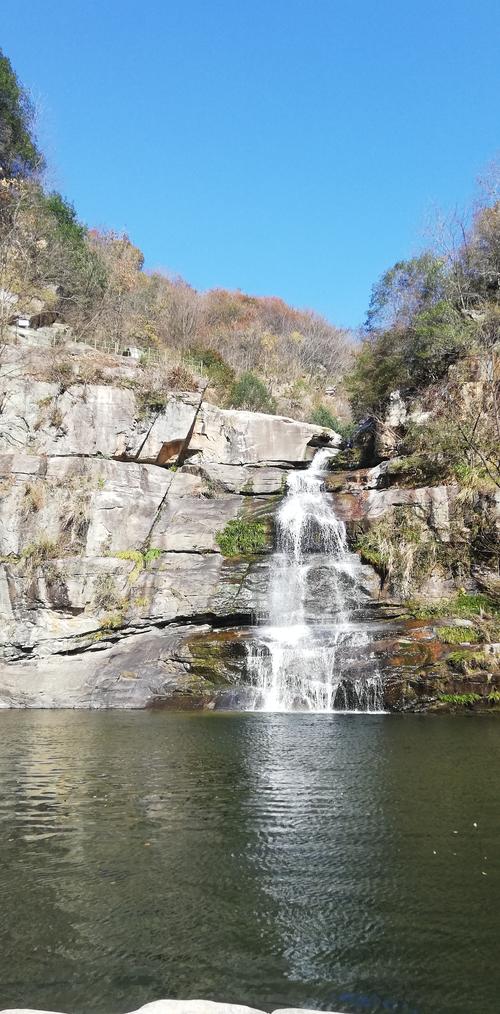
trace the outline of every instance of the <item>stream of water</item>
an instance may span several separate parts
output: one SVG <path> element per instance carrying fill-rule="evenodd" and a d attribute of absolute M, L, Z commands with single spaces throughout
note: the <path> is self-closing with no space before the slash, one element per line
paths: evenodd
<path fill-rule="evenodd" d="M 356 619 L 356 613 L 366 599 L 359 582 L 359 559 L 348 550 L 344 523 L 336 516 L 324 487 L 324 471 L 334 452 L 326 448 L 318 451 L 307 470 L 290 472 L 287 483 L 287 494 L 276 516 L 276 549 L 271 560 L 268 614 L 248 646 L 248 669 L 250 681 L 256 689 L 255 709 L 263 711 L 380 711 L 383 707 L 382 681 L 375 663 L 362 673 L 356 670 L 356 656 L 360 646 L 367 641 L 366 633 Z"/>

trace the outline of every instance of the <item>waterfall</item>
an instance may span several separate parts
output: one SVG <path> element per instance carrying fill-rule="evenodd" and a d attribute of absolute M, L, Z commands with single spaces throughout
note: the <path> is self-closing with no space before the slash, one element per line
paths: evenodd
<path fill-rule="evenodd" d="M 336 516 L 324 487 L 324 467 L 335 452 L 326 448 L 318 451 L 307 470 L 290 472 L 287 483 L 287 494 L 276 517 L 276 547 L 271 560 L 267 607 L 264 623 L 255 629 L 255 636 L 247 645 L 249 679 L 255 690 L 255 709 L 265 711 L 376 711 L 382 709 L 382 683 L 374 662 L 370 660 L 368 669 L 359 662 L 360 648 L 368 639 L 355 615 L 367 597 L 360 587 L 357 572 L 360 566 L 358 558 L 348 550 L 344 523 Z"/>

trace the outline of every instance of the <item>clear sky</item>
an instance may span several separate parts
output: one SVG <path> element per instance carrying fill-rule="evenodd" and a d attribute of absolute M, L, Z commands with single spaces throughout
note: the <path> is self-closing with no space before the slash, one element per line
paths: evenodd
<path fill-rule="evenodd" d="M 312 307 L 339 324 L 355 326 L 364 318 L 372 284 L 385 268 L 421 247 L 424 224 L 431 209 L 461 207 L 473 194 L 475 178 L 499 150 L 500 0 L 201 0 L 22 0 L 2 6 L 0 44 L 40 107 L 40 138 L 51 163 L 53 184 L 73 201 L 81 218 L 89 224 L 125 230 L 146 255 L 146 265 L 179 273 L 199 289 L 218 286 L 283 297 L 294 305 Z"/>

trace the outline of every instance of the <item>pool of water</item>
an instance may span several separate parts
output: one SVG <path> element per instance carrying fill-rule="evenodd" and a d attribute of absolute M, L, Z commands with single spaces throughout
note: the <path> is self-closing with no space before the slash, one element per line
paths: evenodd
<path fill-rule="evenodd" d="M 500 795 L 500 725 L 494 717 L 350 715 L 7 712 L 0 715 L 0 1006 L 29 1006 L 86 1014 L 119 1014 L 159 997 L 201 997 L 271 1008 L 288 1005 L 353 1012 L 391 1011 L 424 1014 L 498 1014 L 500 1007 Z"/>

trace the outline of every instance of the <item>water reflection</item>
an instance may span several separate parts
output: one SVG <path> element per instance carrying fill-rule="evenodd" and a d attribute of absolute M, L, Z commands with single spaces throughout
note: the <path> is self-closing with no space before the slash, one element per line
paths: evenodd
<path fill-rule="evenodd" d="M 498 724 L 493 720 L 255 714 L 198 716 L 26 712 L 0 715 L 0 827 L 2 834 L 0 937 L 0 1005 L 45 1007 L 85 1014 L 118 1014 L 160 996 L 203 996 L 269 1008 L 285 1005 L 376 1011 L 388 1009 L 453 1014 L 496 1012 L 500 975 L 489 956 L 500 927 L 498 908 L 488 903 L 500 886 L 497 796 L 494 780 L 483 775 L 496 769 L 500 756 Z"/>

